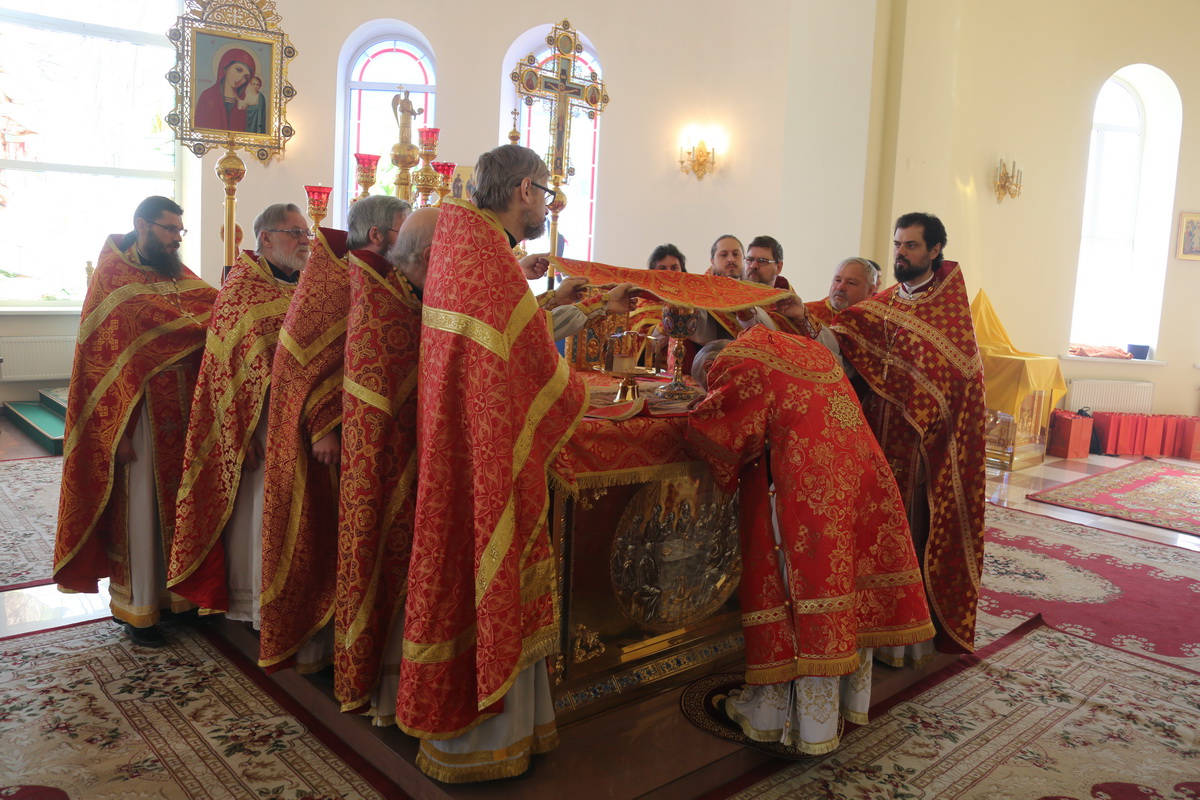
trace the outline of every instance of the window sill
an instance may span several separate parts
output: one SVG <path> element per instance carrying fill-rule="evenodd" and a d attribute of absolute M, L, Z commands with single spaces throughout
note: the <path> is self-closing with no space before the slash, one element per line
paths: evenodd
<path fill-rule="evenodd" d="M 69 315 L 80 316 L 82 306 L 5 306 L 0 303 L 0 316 L 40 316 Z"/>
<path fill-rule="evenodd" d="M 1129 364 L 1138 365 L 1143 365 L 1166 366 L 1168 362 L 1159 360 L 1149 359 L 1120 359 L 1096 357 L 1091 357 L 1067 355 L 1060 355 L 1059 359 L 1063 361 L 1078 362 L 1116 364 L 1125 365 Z M 1200 368 L 1199 363 L 1196 367 Z"/>

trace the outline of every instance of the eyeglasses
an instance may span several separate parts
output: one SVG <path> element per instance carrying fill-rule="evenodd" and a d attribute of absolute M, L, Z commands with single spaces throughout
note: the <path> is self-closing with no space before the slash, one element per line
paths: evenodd
<path fill-rule="evenodd" d="M 531 181 L 531 186 L 542 190 L 550 196 L 547 204 L 551 204 L 556 201 L 558 194 L 556 190 L 546 187 Z"/>
<path fill-rule="evenodd" d="M 171 225 L 165 225 L 155 222 L 151 222 L 151 224 L 162 228 L 172 235 L 179 235 L 181 238 L 186 236 L 189 231 L 185 228 L 181 228 Z"/>
<path fill-rule="evenodd" d="M 756 263 L 760 265 L 774 264 L 779 262 L 774 260 L 756 257 L 746 257 L 745 262 L 747 265 Z"/>
<path fill-rule="evenodd" d="M 294 229 L 265 229 L 269 232 L 277 232 L 290 234 L 294 239 L 306 238 L 310 240 L 315 239 L 315 233 L 306 229 L 292 228 Z"/>

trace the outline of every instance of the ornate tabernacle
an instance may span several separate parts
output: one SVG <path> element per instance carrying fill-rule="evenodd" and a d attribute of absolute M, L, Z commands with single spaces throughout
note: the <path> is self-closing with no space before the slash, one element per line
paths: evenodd
<path fill-rule="evenodd" d="M 986 450 L 986 464 L 1010 472 L 1043 463 L 1048 437 L 1048 417 L 1050 410 L 1050 390 L 1034 390 L 1024 396 L 1017 416 L 990 408 L 987 411 Z"/>
<path fill-rule="evenodd" d="M 555 705 L 559 722 L 585 717 L 644 694 L 692 679 L 697 673 L 718 670 L 739 661 L 742 655 L 741 621 L 735 595 L 742 569 L 738 546 L 737 499 L 718 491 L 704 463 L 692 460 L 683 440 L 687 424 L 684 404 L 658 400 L 648 389 L 631 405 L 650 414 L 604 419 L 596 417 L 612 399 L 616 380 L 593 372 L 587 377 L 597 404 L 569 442 L 563 458 L 581 485 L 577 501 L 555 490 L 551 521 L 552 538 L 560 560 L 560 583 L 562 654 L 555 666 Z"/>

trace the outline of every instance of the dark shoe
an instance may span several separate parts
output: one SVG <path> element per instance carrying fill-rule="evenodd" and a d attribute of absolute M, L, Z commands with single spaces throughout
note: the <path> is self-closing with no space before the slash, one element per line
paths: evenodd
<path fill-rule="evenodd" d="M 315 672 L 306 675 L 316 684 L 323 686 L 332 688 L 335 683 L 334 669 L 333 665 L 328 665 Z"/>
<path fill-rule="evenodd" d="M 157 625 L 152 625 L 148 627 L 137 627 L 125 622 L 126 633 L 133 644 L 140 646 L 150 648 L 160 648 L 166 645 L 167 641 L 163 636 Z"/>

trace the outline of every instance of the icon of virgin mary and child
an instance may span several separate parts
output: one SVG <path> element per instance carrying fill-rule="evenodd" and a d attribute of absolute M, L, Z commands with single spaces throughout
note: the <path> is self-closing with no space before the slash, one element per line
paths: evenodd
<path fill-rule="evenodd" d="M 256 58 L 245 49 L 230 47 L 221 55 L 213 74 L 214 84 L 200 93 L 195 106 L 194 123 L 195 127 L 241 132 L 266 134 L 267 101 L 262 91 L 263 81 L 258 73 Z"/>

